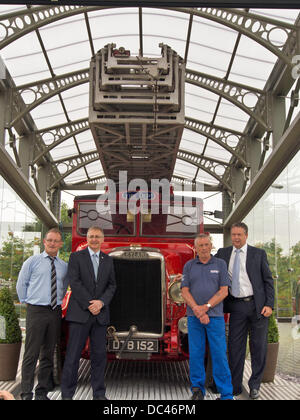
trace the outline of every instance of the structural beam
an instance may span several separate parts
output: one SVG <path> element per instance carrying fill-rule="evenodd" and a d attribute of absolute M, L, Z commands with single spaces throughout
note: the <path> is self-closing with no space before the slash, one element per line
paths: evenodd
<path fill-rule="evenodd" d="M 277 178 L 285 167 L 297 153 L 300 149 L 299 135 L 300 131 L 300 111 L 289 128 L 285 132 L 264 165 L 256 175 L 245 193 L 237 203 L 233 210 L 226 219 L 223 226 L 226 228 L 230 227 L 233 223 L 244 219 L 254 206 L 262 197 L 267 190 Z"/>
<path fill-rule="evenodd" d="M 12 159 L 7 152 L 2 144 L 0 144 L 0 173 L 3 177 L 26 204 L 43 223 L 48 227 L 53 227 L 58 225 L 58 221 L 30 184 L 23 173 L 21 169 L 18 168 Z"/>

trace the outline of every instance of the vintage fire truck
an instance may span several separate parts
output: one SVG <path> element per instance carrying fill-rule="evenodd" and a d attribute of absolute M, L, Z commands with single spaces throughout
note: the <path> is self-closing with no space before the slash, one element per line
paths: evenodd
<path fill-rule="evenodd" d="M 89 123 L 105 178 L 116 185 L 114 198 L 105 199 L 98 196 L 79 196 L 75 198 L 73 214 L 73 251 L 87 247 L 86 234 L 89 227 L 96 225 L 103 229 L 105 236 L 102 250 L 113 258 L 118 288 L 110 305 L 110 324 L 107 331 L 107 349 L 109 359 L 120 358 L 150 360 L 171 359 L 180 360 L 188 357 L 186 308 L 180 292 L 180 282 L 175 279 L 177 273 L 182 273 L 183 265 L 194 256 L 194 237 L 203 230 L 201 199 L 187 204 L 171 195 L 168 200 L 160 187 L 157 191 L 152 185 L 155 180 L 171 182 L 185 122 L 184 102 L 185 68 L 184 60 L 168 45 L 159 44 L 161 55 L 154 57 L 132 54 L 126 48 L 116 48 L 116 44 L 108 44 L 91 58 L 90 69 Z M 145 183 L 139 189 L 131 186 L 137 179 Z M 119 175 L 125 173 L 129 183 L 123 187 L 123 177 Z M 82 356 L 89 357 L 89 347 L 88 342 Z M 68 303 L 69 293 L 64 301 L 64 312 Z M 136 204 L 137 211 L 131 208 L 132 202 Z M 113 191 L 112 185 L 108 185 L 109 192 Z"/>
<path fill-rule="evenodd" d="M 182 360 L 188 358 L 186 306 L 180 293 L 180 282 L 175 279 L 176 274 L 182 273 L 184 264 L 195 256 L 194 239 L 197 234 L 203 232 L 203 213 L 202 200 L 192 200 L 187 204 L 182 204 L 182 197 L 176 199 L 172 194 L 168 203 L 164 202 L 159 193 L 137 191 L 129 192 L 118 192 L 115 200 L 108 203 L 95 195 L 75 197 L 73 213 L 72 251 L 80 250 L 87 247 L 86 234 L 90 226 L 100 226 L 104 231 L 105 239 L 101 250 L 113 258 L 117 285 L 116 293 L 110 305 L 110 324 L 107 330 L 107 343 L 108 359 L 175 360 Z M 63 316 L 66 313 L 70 292 L 68 292 L 63 303 Z M 88 341 L 81 355 L 89 359 L 89 344 Z M 128 205 L 133 198 L 139 211 L 132 211 Z M 68 329 L 63 328 L 66 335 Z"/>

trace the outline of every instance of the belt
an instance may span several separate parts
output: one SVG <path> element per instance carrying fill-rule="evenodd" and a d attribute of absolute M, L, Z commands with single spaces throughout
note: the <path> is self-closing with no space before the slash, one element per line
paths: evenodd
<path fill-rule="evenodd" d="M 252 296 L 243 297 L 237 298 L 239 297 L 234 297 L 232 294 L 231 297 L 234 301 L 241 301 L 248 302 L 253 300 L 254 298 L 253 294 Z"/>
<path fill-rule="evenodd" d="M 35 307 L 43 308 L 48 309 L 52 309 L 51 305 L 40 305 L 27 303 L 28 306 Z M 54 310 L 58 308 L 61 308 L 61 305 L 57 305 L 54 309 Z"/>

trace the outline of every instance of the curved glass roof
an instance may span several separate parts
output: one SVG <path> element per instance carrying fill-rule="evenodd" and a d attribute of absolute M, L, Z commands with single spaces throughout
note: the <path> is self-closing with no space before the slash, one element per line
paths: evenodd
<path fill-rule="evenodd" d="M 124 47 L 137 57 L 141 48 L 144 56 L 160 57 L 159 43 L 167 44 L 185 60 L 187 72 L 185 91 L 185 113 L 187 120 L 180 145 L 180 151 L 190 152 L 195 159 L 178 154 L 174 170 L 174 178 L 193 180 L 221 189 L 220 179 L 226 180 L 226 172 L 235 153 L 238 158 L 244 155 L 238 151 L 241 136 L 253 116 L 249 111 L 254 110 L 277 61 L 298 17 L 298 11 L 285 9 L 276 10 L 268 9 L 232 9 L 184 8 L 180 9 L 154 8 L 114 8 L 74 6 L 64 7 L 12 6 L 1 4 L 0 9 L 0 36 L 1 56 L 17 87 L 28 85 L 21 93 L 26 104 L 31 103 L 36 94 L 32 89 L 36 82 L 56 76 L 88 69 L 92 55 L 109 43 Z M 88 118 L 89 84 L 84 82 L 53 96 L 39 104 L 30 113 L 38 130 Z M 49 151 L 52 161 L 61 176 L 66 175 L 61 181 L 60 188 L 72 184 L 92 183 L 104 174 L 99 160 L 91 161 L 69 173 L 63 160 L 96 151 L 94 141 L 90 130 L 84 130 L 59 143 Z M 14 26 L 20 29 L 30 23 L 29 11 L 34 11 L 39 25 L 29 27 L 29 31 L 24 36 L 20 31 L 13 40 L 11 35 L 16 33 Z M 228 100 L 214 89 L 221 80 L 231 82 L 228 93 L 236 102 Z M 229 130 L 220 142 L 207 135 L 209 126 L 216 126 L 213 135 L 219 130 Z M 54 141 L 51 135 L 43 135 L 43 141 L 47 147 Z M 206 158 L 205 162 L 195 164 L 197 157 Z M 213 79 L 203 81 L 203 73 Z M 273 50 L 268 49 L 261 41 L 265 41 Z M 240 90 L 241 100 L 235 93 Z M 238 101 L 247 107 L 237 106 Z M 249 28 L 251 37 L 245 33 Z M 262 27 L 264 34 L 259 38 Z M 203 83 L 207 83 L 207 88 L 203 88 Z M 241 24 L 243 19 L 249 23 Z M 64 17 L 67 12 L 72 15 Z"/>

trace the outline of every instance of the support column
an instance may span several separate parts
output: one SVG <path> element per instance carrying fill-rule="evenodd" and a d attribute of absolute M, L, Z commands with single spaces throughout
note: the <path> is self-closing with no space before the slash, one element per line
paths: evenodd
<path fill-rule="evenodd" d="M 235 195 L 234 198 L 235 206 L 243 194 L 244 190 L 245 183 L 244 174 L 241 168 L 237 168 L 233 167 L 231 169 L 231 184 Z"/>
<path fill-rule="evenodd" d="M 259 170 L 260 161 L 262 153 L 262 146 L 259 140 L 255 138 L 248 137 L 246 140 L 246 159 L 247 161 L 250 165 L 250 181 L 252 181 Z"/>
<path fill-rule="evenodd" d="M 56 216 L 57 220 L 60 220 L 60 216 L 61 198 L 61 192 L 59 189 L 55 188 L 50 194 L 50 208 L 53 214 Z"/>
<path fill-rule="evenodd" d="M 286 115 L 285 97 L 275 96 L 273 96 L 272 101 L 272 113 L 271 113 L 273 132 L 273 149 L 275 148 L 281 138 L 282 137 L 285 125 Z"/>
<path fill-rule="evenodd" d="M 232 210 L 233 204 L 231 199 L 229 195 L 225 190 L 222 194 L 222 198 L 223 218 L 223 222 L 228 217 Z M 223 244 L 225 247 L 231 245 L 230 232 L 230 227 L 224 227 L 223 232 Z"/>
<path fill-rule="evenodd" d="M 34 134 L 29 134 L 21 137 L 19 141 L 19 153 L 18 153 L 21 166 L 21 169 L 27 179 L 29 179 L 30 175 L 30 163 L 31 163 L 33 159 L 34 141 Z"/>
<path fill-rule="evenodd" d="M 49 164 L 47 165 L 39 166 L 37 170 L 36 179 L 36 187 L 41 198 L 44 202 L 46 202 L 48 197 L 47 198 L 47 193 L 50 183 L 50 166 Z"/>
<path fill-rule="evenodd" d="M 4 89 L 3 88 L 1 82 L 0 85 L 0 144 L 4 145 L 5 143 L 5 130 L 6 120 L 7 102 L 7 91 Z"/>

